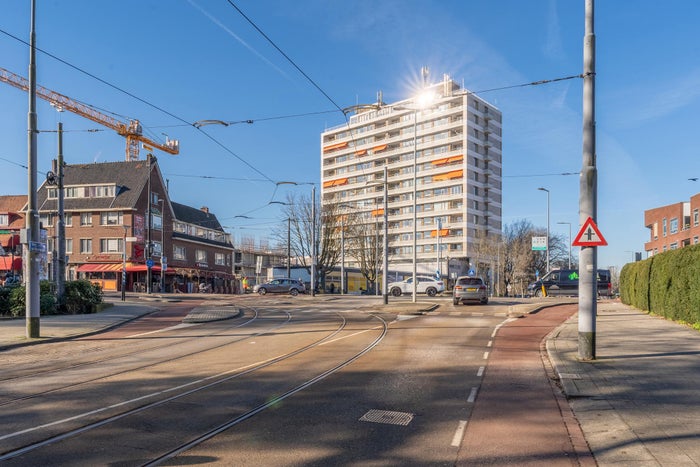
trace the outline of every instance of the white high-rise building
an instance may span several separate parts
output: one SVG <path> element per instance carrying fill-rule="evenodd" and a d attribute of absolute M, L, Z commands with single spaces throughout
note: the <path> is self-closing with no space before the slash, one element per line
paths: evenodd
<path fill-rule="evenodd" d="M 477 274 L 486 276 L 495 265 L 492 258 L 485 258 L 483 251 L 476 251 L 484 242 L 497 243 L 500 239 L 502 224 L 502 114 L 498 109 L 445 76 L 442 82 L 424 87 L 421 95 L 390 104 L 382 103 L 358 107 L 348 123 L 327 130 L 321 134 L 321 202 L 323 206 L 334 204 L 352 212 L 356 217 L 377 223 L 379 233 L 383 234 L 384 170 L 387 166 L 387 201 L 389 270 L 407 273 L 412 270 L 414 258 L 418 274 L 462 274 L 473 268 Z M 355 266 L 351 251 L 345 256 L 346 266 Z"/>

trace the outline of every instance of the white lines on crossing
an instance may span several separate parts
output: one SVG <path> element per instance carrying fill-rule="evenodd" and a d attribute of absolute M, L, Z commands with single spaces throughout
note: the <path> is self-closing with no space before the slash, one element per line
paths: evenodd
<path fill-rule="evenodd" d="M 485 369 L 485 367 L 484 366 L 480 366 L 477 372 L 477 377 L 482 377 L 484 373 Z"/>
<path fill-rule="evenodd" d="M 487 347 L 492 347 L 493 343 L 492 339 L 491 341 L 490 339 L 487 344 Z"/>
<path fill-rule="evenodd" d="M 488 350 L 487 352 L 484 352 L 483 358 L 484 360 L 488 359 L 489 354 Z"/>
<path fill-rule="evenodd" d="M 475 401 L 478 390 L 478 387 L 472 387 L 470 393 L 468 397 L 467 402 L 472 403 L 476 402 Z"/>

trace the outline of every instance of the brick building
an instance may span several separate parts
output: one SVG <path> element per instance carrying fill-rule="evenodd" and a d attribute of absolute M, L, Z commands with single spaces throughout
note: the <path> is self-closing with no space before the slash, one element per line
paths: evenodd
<path fill-rule="evenodd" d="M 7 274 L 21 274 L 22 264 L 22 254 L 20 240 L 20 231 L 25 225 L 25 221 L 23 209 L 27 201 L 26 195 L 11 195 L 9 196 L 0 196 L 0 279 L 4 279 Z"/>
<path fill-rule="evenodd" d="M 85 278 L 101 284 L 105 290 L 120 290 L 123 268 L 126 264 L 126 291 L 147 291 L 148 263 L 154 264 L 151 268 L 152 290 L 191 292 L 201 283 L 209 284 L 214 292 L 233 292 L 232 258 L 234 249 L 229 236 L 208 208 L 196 209 L 171 201 L 155 156 L 146 160 L 70 165 L 64 166 L 64 213 L 66 260 L 66 277 L 70 279 Z M 47 230 L 49 258 L 56 256 L 58 188 L 44 182 L 38 191 L 38 207 L 42 227 Z"/>
<path fill-rule="evenodd" d="M 700 242 L 700 192 L 690 198 L 690 202 L 680 202 L 644 211 L 645 226 L 650 229 L 650 241 L 644 244 L 648 257 L 668 250 L 672 250 Z"/>

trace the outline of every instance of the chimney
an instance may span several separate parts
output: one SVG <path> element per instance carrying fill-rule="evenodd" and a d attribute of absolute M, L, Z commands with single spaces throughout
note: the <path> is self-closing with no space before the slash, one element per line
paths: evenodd
<path fill-rule="evenodd" d="M 200 208 L 200 210 L 207 214 L 209 214 L 209 208 L 205 206 L 204 206 Z"/>

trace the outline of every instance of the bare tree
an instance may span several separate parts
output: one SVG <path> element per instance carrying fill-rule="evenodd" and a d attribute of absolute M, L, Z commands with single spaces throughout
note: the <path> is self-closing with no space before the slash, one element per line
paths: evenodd
<path fill-rule="evenodd" d="M 300 264 L 311 274 L 313 229 L 315 228 L 316 250 L 317 254 L 316 269 L 322 288 L 325 283 L 325 277 L 338 264 L 340 256 L 339 223 L 339 209 L 337 205 L 330 204 L 323 207 L 323 212 L 318 207 L 318 202 L 313 209 L 311 196 L 288 194 L 284 208 L 284 212 L 289 223 L 289 232 L 284 228 L 278 228 L 274 230 L 273 235 L 278 245 L 287 245 L 287 235 L 289 234 L 289 245 L 290 251 Z"/>
<path fill-rule="evenodd" d="M 360 271 L 365 278 L 371 285 L 372 289 L 376 291 L 376 283 L 378 276 L 378 272 L 383 260 L 383 248 L 382 243 L 383 233 L 380 232 L 381 228 L 377 216 L 361 218 L 355 215 L 354 220 L 348 227 L 348 239 L 346 240 L 350 247 L 352 257 L 358 262 Z"/>

